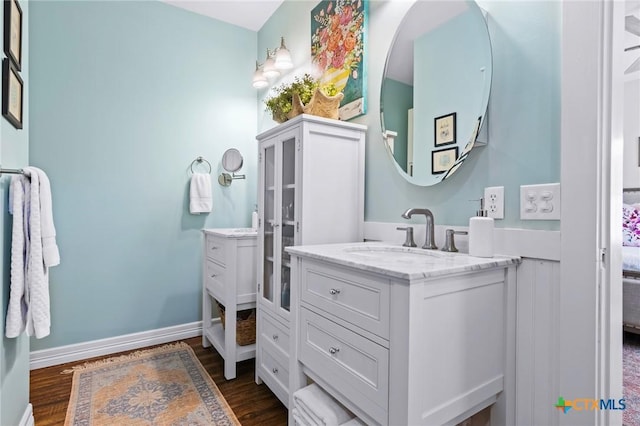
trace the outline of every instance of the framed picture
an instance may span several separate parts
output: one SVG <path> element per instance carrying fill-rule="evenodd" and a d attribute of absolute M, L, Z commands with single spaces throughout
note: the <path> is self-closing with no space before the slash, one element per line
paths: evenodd
<path fill-rule="evenodd" d="M 18 73 L 17 69 L 9 58 L 3 59 L 2 82 L 2 114 L 16 129 L 22 129 L 23 125 L 23 82 Z"/>
<path fill-rule="evenodd" d="M 457 158 L 458 152 L 458 146 L 450 148 L 436 151 L 432 151 L 432 174 L 438 174 L 447 172 L 454 164 Z"/>
<path fill-rule="evenodd" d="M 319 81 L 323 85 L 333 84 L 338 92 L 343 92 L 344 96 L 340 104 L 339 115 L 340 120 L 348 120 L 366 113 L 367 84 L 366 80 L 367 76 L 367 52 L 366 39 L 368 20 L 368 0 L 321 0 L 311 11 L 311 61 L 321 76 Z"/>
<path fill-rule="evenodd" d="M 21 58 L 22 50 L 21 46 L 22 40 L 22 10 L 17 0 L 4 0 L 4 52 L 13 62 L 17 70 L 21 70 Z"/>
<path fill-rule="evenodd" d="M 456 143 L 456 112 L 434 118 L 434 143 L 436 147 Z"/>

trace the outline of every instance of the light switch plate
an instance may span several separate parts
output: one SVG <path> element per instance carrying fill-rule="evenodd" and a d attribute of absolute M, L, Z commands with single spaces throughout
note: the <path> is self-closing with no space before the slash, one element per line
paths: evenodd
<path fill-rule="evenodd" d="M 520 218 L 523 220 L 560 220 L 561 206 L 560 183 L 553 183 L 551 184 L 529 185 L 522 185 L 520 188 Z"/>
<path fill-rule="evenodd" d="M 487 216 L 496 219 L 504 219 L 504 186 L 498 187 L 489 187 L 484 189 L 484 207 L 487 212 Z"/>

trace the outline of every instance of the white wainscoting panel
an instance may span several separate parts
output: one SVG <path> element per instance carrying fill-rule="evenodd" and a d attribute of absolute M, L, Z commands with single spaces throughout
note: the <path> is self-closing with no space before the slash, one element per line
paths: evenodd
<path fill-rule="evenodd" d="M 128 350 L 137 349 L 148 346 L 155 345 L 202 335 L 202 321 L 136 333 L 135 333 L 53 348 L 30 352 L 30 370 L 81 360 L 93 357 L 106 355 Z M 221 321 L 217 317 L 214 321 Z"/>
<path fill-rule="evenodd" d="M 516 313 L 517 319 L 516 352 L 516 424 L 520 426 L 533 426 L 540 425 L 553 426 L 558 425 L 558 411 L 553 406 L 558 399 L 557 366 L 557 355 L 558 339 L 563 337 L 558 335 L 560 282 L 560 262 L 525 258 L 517 269 L 517 292 Z"/>

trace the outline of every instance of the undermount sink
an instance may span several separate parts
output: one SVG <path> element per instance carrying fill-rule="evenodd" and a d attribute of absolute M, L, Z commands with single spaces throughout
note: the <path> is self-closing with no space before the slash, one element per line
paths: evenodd
<path fill-rule="evenodd" d="M 405 261 L 411 262 L 418 260 L 426 260 L 426 258 L 433 257 L 439 258 L 452 256 L 452 254 L 434 250 L 430 250 L 398 246 L 374 245 L 364 245 L 360 246 L 347 247 L 343 250 L 350 255 L 367 258 L 378 258 L 383 257 L 388 260 L 392 260 L 400 262 Z"/>
<path fill-rule="evenodd" d="M 253 228 L 233 228 L 229 230 L 232 232 L 236 232 L 240 233 L 249 232 L 257 232 L 257 230 Z"/>

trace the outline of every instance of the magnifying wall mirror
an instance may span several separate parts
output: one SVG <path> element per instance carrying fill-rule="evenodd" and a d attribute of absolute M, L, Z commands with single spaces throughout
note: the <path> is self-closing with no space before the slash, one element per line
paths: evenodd
<path fill-rule="evenodd" d="M 234 179 L 245 179 L 245 175 L 238 175 L 234 174 L 242 168 L 243 162 L 243 158 L 240 152 L 236 148 L 232 148 L 224 152 L 221 162 L 222 166 L 226 171 L 231 173 L 231 174 L 223 172 L 218 178 L 219 184 L 223 186 L 230 186 Z"/>
<path fill-rule="evenodd" d="M 473 0 L 450 0 L 446 1 L 418 1 L 409 8 L 397 31 L 387 57 L 381 91 L 381 117 L 383 136 L 389 155 L 401 175 L 414 185 L 429 186 L 438 183 L 452 175 L 462 164 L 475 144 L 478 133 L 485 121 L 492 76 L 491 44 L 484 14 Z"/>

